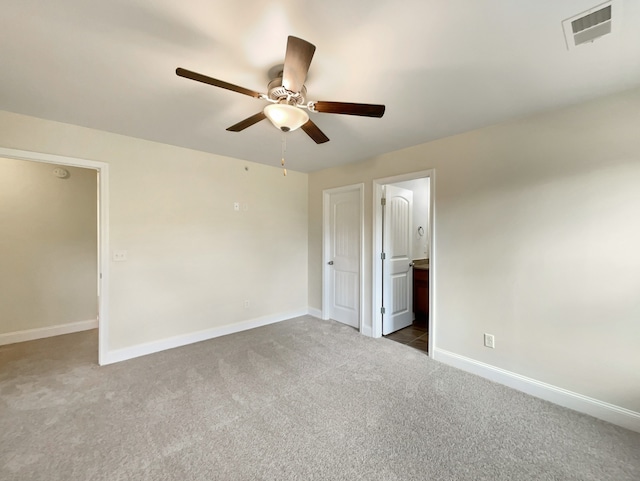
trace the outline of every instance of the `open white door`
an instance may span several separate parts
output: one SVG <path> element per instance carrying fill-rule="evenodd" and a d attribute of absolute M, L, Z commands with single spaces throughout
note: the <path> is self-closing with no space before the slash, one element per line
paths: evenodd
<path fill-rule="evenodd" d="M 360 307 L 360 290 L 359 286 L 360 272 L 360 248 L 361 244 L 360 233 L 360 193 L 357 189 L 345 192 L 331 193 L 329 201 L 329 249 L 327 262 L 329 285 L 328 313 L 330 318 L 359 329 Z"/>
<path fill-rule="evenodd" d="M 412 243 L 412 223 L 413 191 L 390 185 L 385 185 L 385 204 L 383 208 L 383 303 L 384 313 L 382 317 L 382 334 L 386 335 L 408 326 L 412 324 L 413 320 Z"/>

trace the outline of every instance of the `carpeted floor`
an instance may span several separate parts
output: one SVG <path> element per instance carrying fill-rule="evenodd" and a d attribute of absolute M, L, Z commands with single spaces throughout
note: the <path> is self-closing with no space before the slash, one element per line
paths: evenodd
<path fill-rule="evenodd" d="M 308 317 L 300 318 L 101 368 L 97 366 L 97 332 L 88 332 L 0 347 L 0 478 L 4 481 L 187 480 L 564 480 L 640 480 L 640 435 L 551 404 L 438 363 L 413 348 L 385 339 L 370 339 L 345 326 Z"/>

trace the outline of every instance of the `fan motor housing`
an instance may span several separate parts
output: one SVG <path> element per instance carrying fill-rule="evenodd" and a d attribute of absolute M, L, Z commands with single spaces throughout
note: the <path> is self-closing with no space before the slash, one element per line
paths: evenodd
<path fill-rule="evenodd" d="M 289 99 L 289 103 L 300 105 L 304 105 L 306 101 L 306 92 L 307 94 L 306 86 L 302 87 L 301 91 L 297 93 L 293 93 L 287 90 L 282 84 L 282 77 L 278 77 L 269 82 L 268 87 L 268 97 L 273 100 L 277 101 L 285 99 Z"/>

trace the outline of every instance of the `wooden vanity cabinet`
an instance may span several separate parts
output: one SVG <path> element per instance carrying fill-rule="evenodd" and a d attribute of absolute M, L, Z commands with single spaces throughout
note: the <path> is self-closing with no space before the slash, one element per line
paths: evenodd
<path fill-rule="evenodd" d="M 424 326 L 428 326 L 429 304 L 429 269 L 419 268 L 414 268 L 413 275 L 413 307 L 415 318 L 414 324 Z"/>

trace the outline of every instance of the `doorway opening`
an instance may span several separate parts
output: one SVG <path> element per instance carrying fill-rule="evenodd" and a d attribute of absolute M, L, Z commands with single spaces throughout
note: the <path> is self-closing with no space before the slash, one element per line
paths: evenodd
<path fill-rule="evenodd" d="M 434 225 L 435 173 L 432 169 L 418 172 L 374 180 L 373 185 L 374 194 L 373 219 L 372 320 L 373 337 L 379 337 L 397 332 L 397 337 L 407 344 L 415 341 L 415 347 L 432 352 L 435 344 L 434 273 L 435 264 Z"/>
<path fill-rule="evenodd" d="M 322 318 L 335 320 L 351 326 L 362 332 L 363 278 L 362 274 L 364 230 L 364 184 L 356 184 L 323 191 L 323 223 Z"/>
<path fill-rule="evenodd" d="M 64 167 L 77 167 L 96 171 L 97 223 L 96 227 L 97 231 L 97 260 L 97 277 L 96 282 L 97 302 L 98 340 L 98 364 L 106 364 L 108 348 L 108 207 L 108 164 L 100 162 L 41 153 L 9 149 L 0 147 L 0 157 L 17 160 L 51 164 L 58 176 L 64 175 Z"/>

